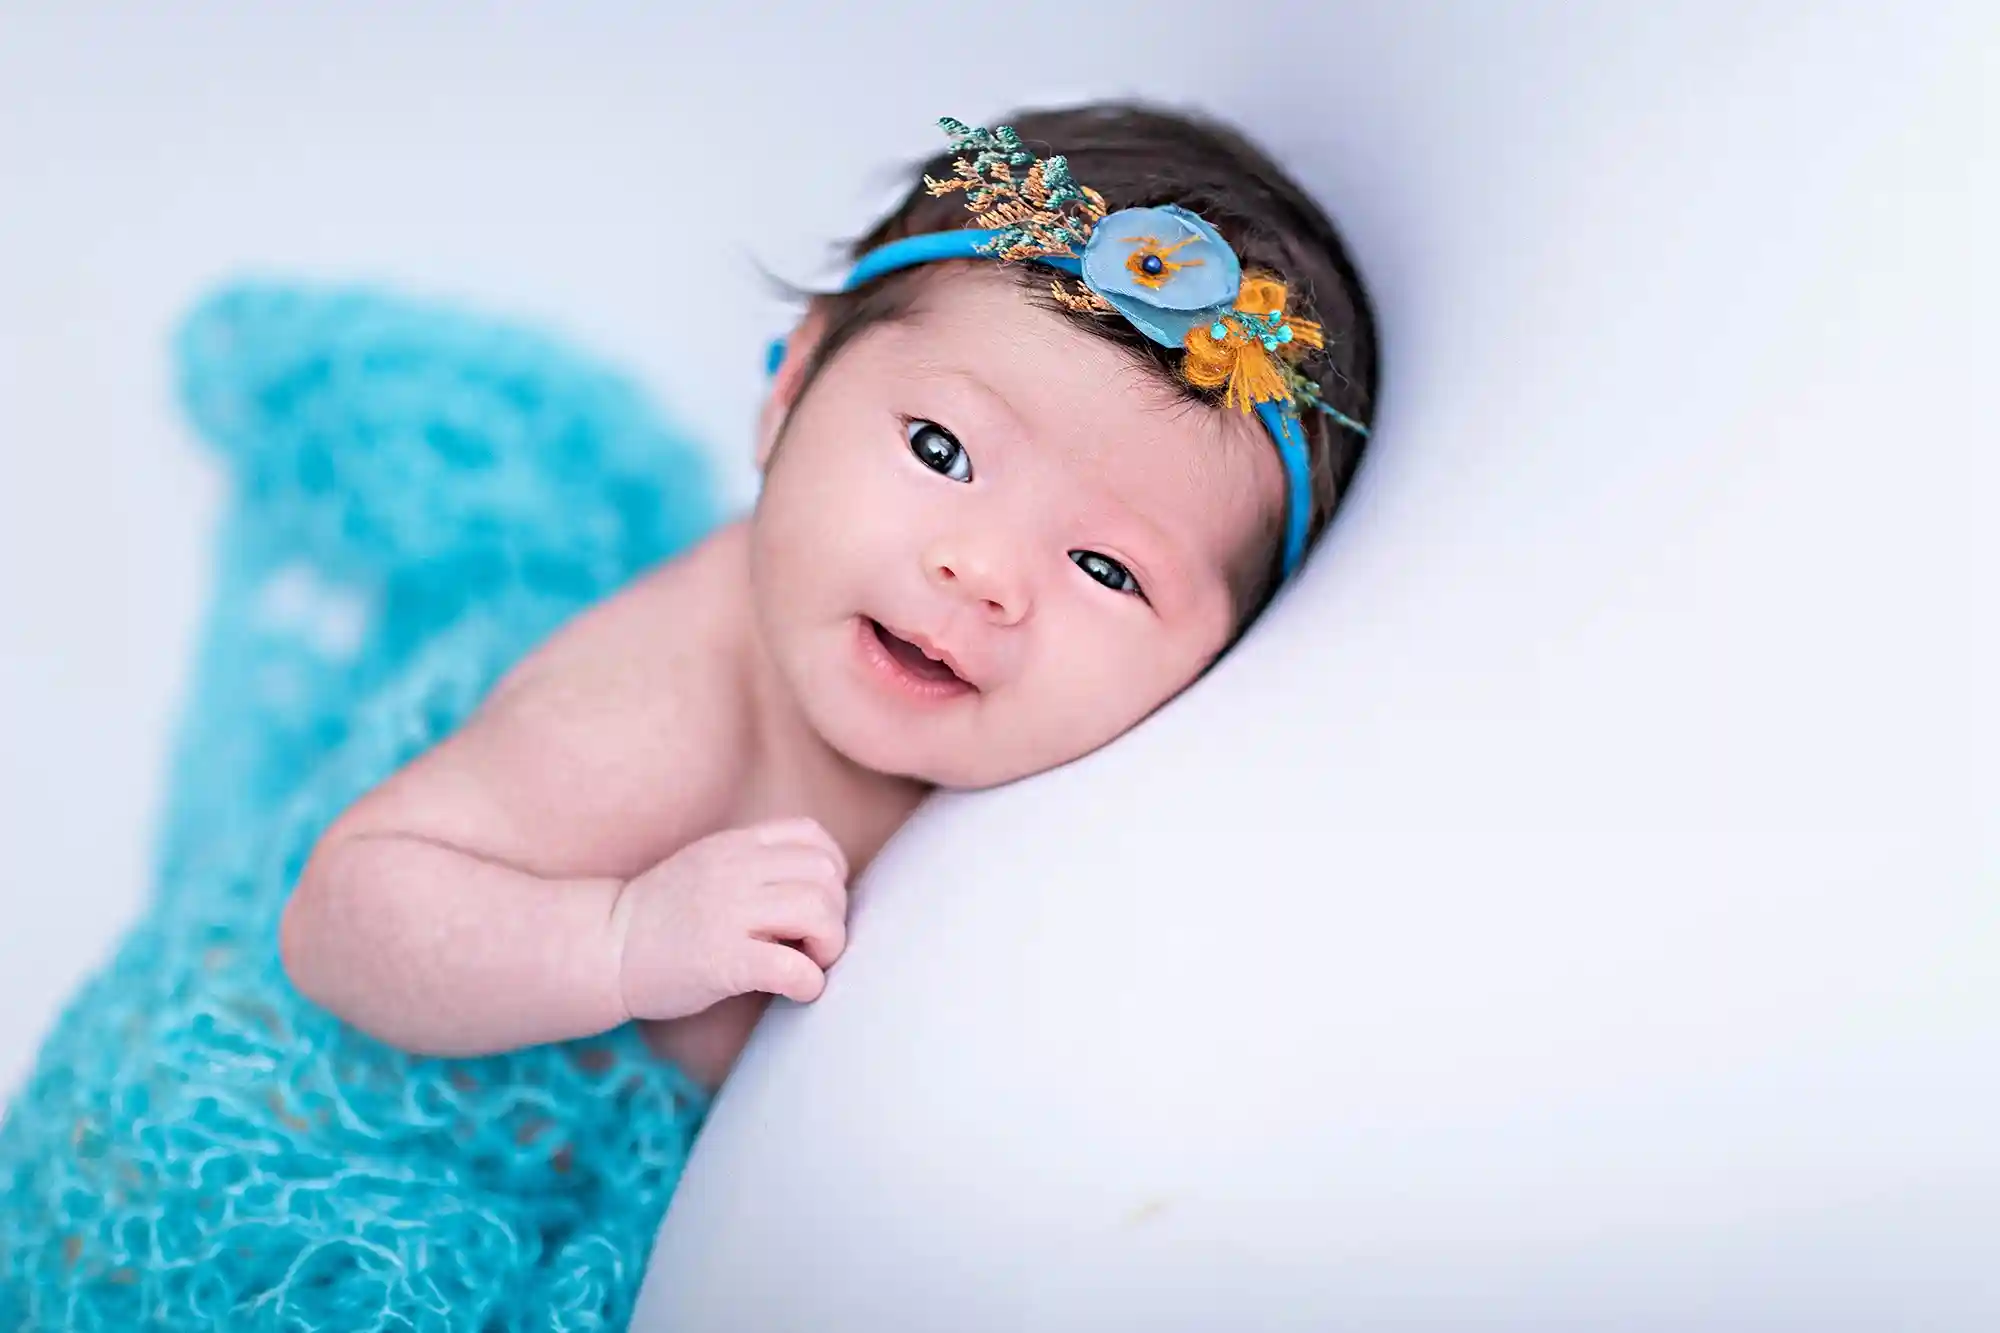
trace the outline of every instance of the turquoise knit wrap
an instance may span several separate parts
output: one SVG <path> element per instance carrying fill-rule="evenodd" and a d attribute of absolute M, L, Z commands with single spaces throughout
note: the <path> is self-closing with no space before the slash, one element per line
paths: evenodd
<path fill-rule="evenodd" d="M 219 548 L 217 586 L 170 775 L 153 894 L 113 958 L 70 1002 L 0 1124 L 0 1330 L 594 1330 L 624 1327 L 653 1238 L 706 1106 L 699 1089 L 648 1054 L 632 1031 L 469 1062 L 416 1059 L 375 1043 L 302 1000 L 285 981 L 275 946 L 280 909 L 318 833 L 354 798 L 455 726 L 503 670 L 570 614 L 701 535 L 717 517 L 704 455 L 619 376 L 532 332 L 378 293 L 251 284 L 224 289 L 193 312 L 176 340 L 182 396 L 197 429 L 225 458 L 233 491 Z"/>

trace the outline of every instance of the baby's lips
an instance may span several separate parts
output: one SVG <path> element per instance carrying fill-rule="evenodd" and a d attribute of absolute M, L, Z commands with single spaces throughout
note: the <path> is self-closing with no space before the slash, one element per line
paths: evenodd
<path fill-rule="evenodd" d="M 963 660 L 956 654 L 931 637 L 915 631 L 907 630 L 886 622 L 878 622 L 892 634 L 915 646 L 931 657 L 942 662 L 962 680 L 975 689 L 980 688 L 977 678 L 967 668 Z"/>

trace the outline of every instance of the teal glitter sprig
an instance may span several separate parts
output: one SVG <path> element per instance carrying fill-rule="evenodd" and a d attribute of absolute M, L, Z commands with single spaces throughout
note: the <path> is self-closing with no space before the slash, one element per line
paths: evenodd
<path fill-rule="evenodd" d="M 1294 412 L 1302 417 L 1306 411 L 1317 411 L 1364 438 L 1370 434 L 1368 426 L 1325 402 L 1320 384 L 1295 365 L 1281 361 L 1278 367 L 1291 395 Z"/>
<path fill-rule="evenodd" d="M 984 177 L 996 166 L 1023 167 L 1033 164 L 1034 155 L 1026 149 L 1013 128 L 1002 126 L 995 130 L 969 126 L 951 117 L 941 117 L 939 123 L 952 141 L 952 147 L 962 155 L 968 153 L 974 154 L 972 171 Z"/>
<path fill-rule="evenodd" d="M 977 223 L 997 233 L 979 247 L 982 253 L 1004 260 L 1079 254 L 1106 210 L 1103 198 L 1075 181 L 1063 156 L 1037 159 L 1011 127 L 978 128 L 946 116 L 938 121 L 959 154 L 950 177 L 941 181 L 925 176 L 926 187 L 933 196 L 961 191 Z M 1017 180 L 1016 168 L 1027 169 Z"/>

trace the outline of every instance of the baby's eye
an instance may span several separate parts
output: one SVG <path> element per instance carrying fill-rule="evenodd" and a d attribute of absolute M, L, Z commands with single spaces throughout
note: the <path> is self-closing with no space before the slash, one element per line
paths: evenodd
<path fill-rule="evenodd" d="M 1070 551 L 1070 558 L 1092 578 L 1107 587 L 1120 592 L 1143 596 L 1143 592 L 1133 575 L 1120 563 L 1098 553 L 1090 551 Z"/>
<path fill-rule="evenodd" d="M 906 436 L 912 453 L 929 468 L 955 481 L 968 482 L 972 479 L 972 469 L 969 457 L 962 446 L 947 430 L 930 421 L 913 420 L 907 423 Z"/>

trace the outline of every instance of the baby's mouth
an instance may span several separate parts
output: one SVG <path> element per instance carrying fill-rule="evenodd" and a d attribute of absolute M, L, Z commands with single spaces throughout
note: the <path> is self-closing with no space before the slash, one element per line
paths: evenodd
<path fill-rule="evenodd" d="M 919 679 L 937 682 L 954 682 L 970 687 L 970 683 L 957 674 L 947 663 L 931 656 L 914 644 L 898 636 L 877 621 L 871 619 L 869 623 L 878 640 L 894 661 Z"/>

